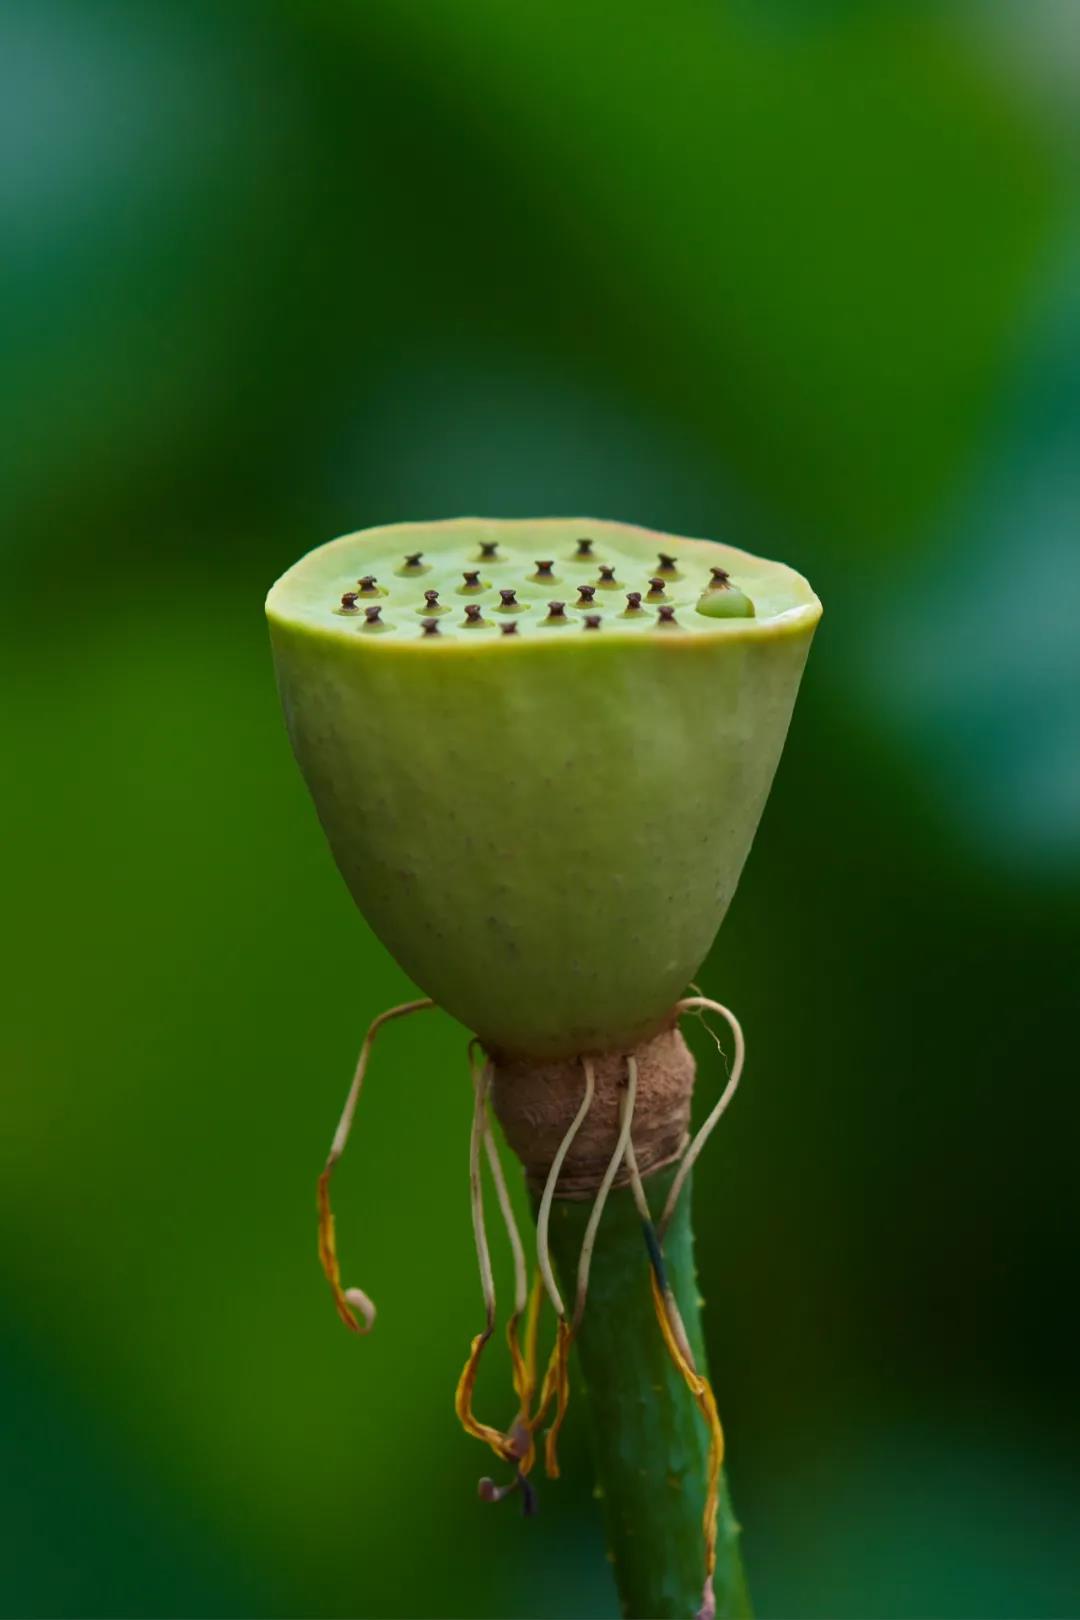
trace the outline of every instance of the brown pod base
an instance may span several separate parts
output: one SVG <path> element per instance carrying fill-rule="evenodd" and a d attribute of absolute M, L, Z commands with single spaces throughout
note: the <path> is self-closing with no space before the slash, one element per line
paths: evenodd
<path fill-rule="evenodd" d="M 579 1128 L 563 1164 L 556 1189 L 559 1199 L 585 1199 L 593 1197 L 617 1143 L 620 1107 L 628 1080 L 628 1055 L 637 1059 L 638 1077 L 631 1139 L 643 1178 L 678 1159 L 687 1141 L 695 1062 L 679 1030 L 674 1025 L 633 1049 L 588 1053 L 572 1058 L 535 1062 L 491 1054 L 495 1068 L 492 1093 L 495 1110 L 508 1141 L 523 1164 L 530 1187 L 538 1193 L 544 1186 L 552 1161 L 584 1098 L 584 1058 L 590 1059 L 596 1073 L 593 1104 Z M 626 1185 L 629 1175 L 624 1160 L 613 1185 Z"/>

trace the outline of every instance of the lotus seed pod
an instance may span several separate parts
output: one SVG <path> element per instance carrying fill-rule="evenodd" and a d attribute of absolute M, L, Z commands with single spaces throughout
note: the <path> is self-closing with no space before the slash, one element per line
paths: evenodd
<path fill-rule="evenodd" d="M 674 1003 L 698 970 L 731 901 L 779 759 L 820 606 L 808 583 L 789 568 L 727 547 L 608 522 L 463 520 L 383 527 L 345 536 L 304 556 L 270 591 L 267 609 L 281 696 L 293 747 L 339 867 L 362 913 L 414 982 L 497 1052 L 536 1060 L 634 1046 L 667 1024 Z M 439 603 L 461 599 L 462 580 L 481 613 L 417 617 L 416 566 Z M 340 611 L 359 581 L 360 598 L 377 588 L 386 616 L 376 637 L 363 634 L 364 617 Z M 741 595 L 752 616 L 716 616 L 701 604 Z M 550 577 L 567 570 L 580 600 L 551 603 Z M 732 586 L 709 590 L 714 567 L 730 573 Z"/>

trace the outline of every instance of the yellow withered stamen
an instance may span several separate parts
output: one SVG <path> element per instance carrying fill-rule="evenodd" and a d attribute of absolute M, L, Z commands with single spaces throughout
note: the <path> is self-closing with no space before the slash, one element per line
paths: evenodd
<path fill-rule="evenodd" d="M 332 1291 L 335 1305 L 342 1322 L 352 1331 L 362 1335 L 371 1331 L 376 1313 L 374 1303 L 361 1288 L 343 1289 L 336 1247 L 335 1223 L 330 1200 L 330 1182 L 333 1171 L 348 1141 L 371 1050 L 376 1034 L 385 1023 L 417 1012 L 435 1008 L 435 1002 L 429 998 L 399 1005 L 384 1012 L 373 1020 L 365 1036 L 346 1100 L 324 1168 L 319 1177 L 317 1191 L 319 1258 Z M 355 1314 L 354 1306 L 363 1319 L 363 1326 Z"/>
<path fill-rule="evenodd" d="M 717 1524 L 720 1476 L 724 1453 L 724 1436 L 710 1381 L 694 1367 L 683 1330 L 677 1333 L 674 1323 L 683 1328 L 671 1290 L 662 1290 L 654 1268 L 650 1267 L 650 1281 L 655 1312 L 668 1353 L 697 1402 L 707 1424 L 709 1435 L 706 1500 L 703 1515 L 703 1529 L 706 1552 L 706 1587 L 711 1586 L 716 1564 Z"/>

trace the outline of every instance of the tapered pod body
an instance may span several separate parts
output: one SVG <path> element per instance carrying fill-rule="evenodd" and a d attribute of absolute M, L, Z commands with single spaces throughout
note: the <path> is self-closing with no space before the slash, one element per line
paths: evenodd
<path fill-rule="evenodd" d="M 634 1045 L 660 1026 L 706 954 L 734 892 L 778 762 L 820 606 L 808 583 L 790 569 L 724 546 L 597 520 L 459 521 L 384 527 L 345 536 L 305 556 L 272 587 L 267 606 L 279 684 L 292 743 L 338 864 L 360 910 L 411 978 L 494 1050 L 539 1057 Z"/>

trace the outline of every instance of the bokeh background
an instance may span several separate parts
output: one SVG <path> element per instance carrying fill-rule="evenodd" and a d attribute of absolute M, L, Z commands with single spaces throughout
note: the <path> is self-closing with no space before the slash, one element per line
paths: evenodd
<path fill-rule="evenodd" d="M 697 1181 L 697 1221 L 711 1351 L 753 1587 L 762 1616 L 1058 1616 L 1080 1612 L 1076 1261 L 1075 913 L 1080 887 L 1078 336 L 1077 20 L 1071 0 L 981 4 L 510 0 L 15 1 L 0 22 L 6 424 L 3 553 L 5 1001 L 0 1158 L 0 1607 L 28 1616 L 614 1616 L 580 1421 L 566 1429 L 567 1472 L 533 1523 L 476 1503 L 483 1454 L 455 1428 L 450 1394 L 480 1310 L 467 1209 L 468 1092 L 461 1031 L 436 1018 L 394 1028 L 379 1048 L 338 1197 L 346 1266 L 380 1302 L 378 1331 L 361 1344 L 340 1330 L 315 1259 L 313 1189 L 364 1025 L 409 988 L 349 906 L 286 747 L 261 615 L 265 588 L 303 550 L 345 529 L 401 518 L 586 512 L 726 539 L 784 557 L 809 575 L 827 604 L 789 745 L 741 890 L 702 981 L 740 1011 L 751 1041 L 746 1084 Z M 721 1078 L 706 1049 L 703 1092 Z"/>

